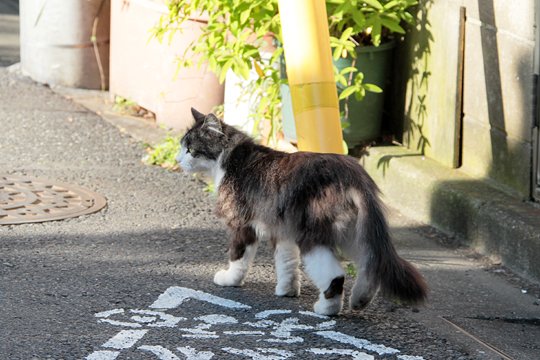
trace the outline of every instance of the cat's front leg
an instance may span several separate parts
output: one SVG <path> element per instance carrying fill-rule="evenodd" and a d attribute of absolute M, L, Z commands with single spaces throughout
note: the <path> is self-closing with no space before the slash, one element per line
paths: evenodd
<path fill-rule="evenodd" d="M 214 277 L 214 283 L 221 286 L 241 286 L 246 275 L 256 254 L 257 246 L 257 240 L 255 232 L 251 227 L 242 227 L 233 231 L 229 251 L 229 265 L 228 269 L 224 269 L 217 272 Z"/>
<path fill-rule="evenodd" d="M 276 245 L 274 256 L 275 260 L 275 269 L 277 277 L 277 283 L 275 293 L 278 296 L 289 296 L 291 297 L 300 295 L 300 273 L 299 269 L 300 259 L 300 251 L 298 247 L 295 243 L 287 241 L 279 241 Z"/>

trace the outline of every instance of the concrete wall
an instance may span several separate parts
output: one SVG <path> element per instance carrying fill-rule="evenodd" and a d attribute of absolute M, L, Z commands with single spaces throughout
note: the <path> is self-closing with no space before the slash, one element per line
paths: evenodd
<path fill-rule="evenodd" d="M 428 156 L 451 168 L 451 158 L 458 154 L 461 142 L 461 170 L 476 178 L 489 180 L 498 186 L 520 198 L 530 197 L 532 157 L 532 137 L 534 102 L 533 90 L 535 23 L 535 0 L 510 1 L 506 0 L 421 0 L 418 15 L 418 25 L 413 28 L 399 51 L 405 60 L 398 64 L 396 82 L 398 89 L 406 94 L 401 103 L 394 101 L 397 110 L 393 110 L 394 118 L 401 116 L 404 143 L 410 148 L 422 151 Z M 463 118 L 455 102 L 461 85 L 456 81 L 458 77 L 459 12 L 460 7 L 466 7 L 464 69 L 463 76 Z M 461 133 L 456 119 L 462 119 Z"/>

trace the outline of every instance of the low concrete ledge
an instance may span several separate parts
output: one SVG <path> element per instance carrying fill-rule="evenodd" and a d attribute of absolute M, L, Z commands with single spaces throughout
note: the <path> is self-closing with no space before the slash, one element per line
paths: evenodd
<path fill-rule="evenodd" d="M 484 181 L 472 178 L 458 170 L 448 169 L 431 160 L 409 150 L 399 147 L 374 147 L 360 161 L 382 190 L 385 202 L 412 218 L 431 225 L 456 237 L 459 243 L 470 246 L 480 253 L 500 261 L 519 274 L 536 282 L 540 282 L 540 208 L 515 198 L 493 187 Z"/>

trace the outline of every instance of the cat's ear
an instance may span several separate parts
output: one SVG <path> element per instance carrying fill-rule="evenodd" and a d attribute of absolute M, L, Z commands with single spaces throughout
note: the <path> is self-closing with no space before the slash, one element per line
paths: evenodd
<path fill-rule="evenodd" d="M 208 114 L 205 119 L 205 124 L 210 130 L 215 131 L 222 133 L 222 122 L 213 114 Z"/>
<path fill-rule="evenodd" d="M 206 116 L 194 108 L 192 106 L 191 111 L 192 115 L 196 121 L 197 122 L 201 122 L 205 120 Z"/>

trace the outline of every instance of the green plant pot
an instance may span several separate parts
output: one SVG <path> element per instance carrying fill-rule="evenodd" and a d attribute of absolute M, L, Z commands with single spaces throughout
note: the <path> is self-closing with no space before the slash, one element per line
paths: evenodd
<path fill-rule="evenodd" d="M 350 124 L 343 131 L 344 139 L 350 148 L 376 139 L 381 136 L 381 128 L 383 116 L 385 91 L 390 75 L 391 70 L 392 52 L 395 46 L 395 42 L 389 42 L 376 47 L 373 46 L 357 48 L 357 57 L 355 67 L 364 74 L 364 83 L 369 83 L 374 84 L 383 89 L 383 93 L 378 93 L 366 92 L 365 97 L 361 101 L 357 101 L 353 95 L 346 99 L 340 101 L 340 112 L 342 116 L 342 121 Z M 353 59 L 349 58 L 342 58 L 333 62 L 339 70 L 352 66 Z M 340 93 L 344 87 L 338 83 L 338 93 Z M 348 108 L 346 112 L 346 104 Z"/>
<path fill-rule="evenodd" d="M 340 101 L 340 112 L 342 116 L 342 121 L 349 124 L 342 132 L 349 149 L 380 137 L 384 105 L 384 93 L 376 93 L 366 92 L 366 96 L 361 101 L 357 101 L 353 95 L 348 99 Z M 392 56 L 392 51 L 395 46 L 395 42 L 388 42 L 377 47 L 371 46 L 357 48 L 356 68 L 364 74 L 364 83 L 375 84 L 384 90 L 390 76 Z M 289 89 L 287 85 L 281 85 L 283 128 L 285 138 L 291 141 L 296 141 L 295 125 Z M 339 70 L 352 66 L 353 58 L 345 58 L 333 62 Z M 348 112 L 345 118 L 345 107 L 348 101 Z M 344 87 L 338 85 L 338 95 Z M 282 77 L 286 73 L 282 65 Z"/>

